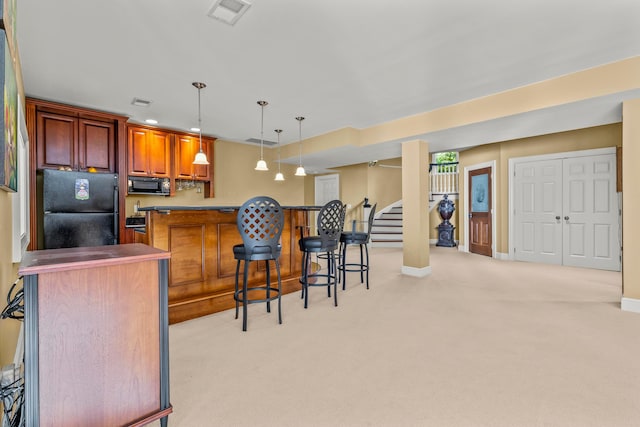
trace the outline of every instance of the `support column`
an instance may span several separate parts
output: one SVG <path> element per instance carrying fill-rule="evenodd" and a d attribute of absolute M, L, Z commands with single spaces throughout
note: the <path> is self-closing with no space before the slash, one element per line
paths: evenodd
<path fill-rule="evenodd" d="M 419 277 L 423 277 L 431 274 L 429 243 L 429 232 L 430 228 L 429 219 L 428 181 L 429 156 L 428 142 L 415 140 L 402 143 L 402 189 L 403 211 L 403 260 L 402 273 L 408 275 Z"/>
<path fill-rule="evenodd" d="M 640 188 L 637 184 L 640 180 L 640 170 L 637 166 L 640 159 L 640 98 L 623 102 L 622 163 L 622 205 L 623 209 L 622 222 L 623 257 L 622 264 L 623 295 L 621 302 L 621 309 L 640 313 L 640 262 L 640 225 L 636 213 L 640 211 Z"/>

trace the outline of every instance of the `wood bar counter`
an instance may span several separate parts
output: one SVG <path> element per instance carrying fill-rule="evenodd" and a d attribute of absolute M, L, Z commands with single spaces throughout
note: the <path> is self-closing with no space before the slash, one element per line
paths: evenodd
<path fill-rule="evenodd" d="M 24 276 L 25 340 L 25 402 L 26 426 L 139 426 L 161 419 L 161 425 L 167 426 L 167 417 L 172 411 L 169 399 L 169 371 L 167 293 L 167 270 L 170 253 L 139 244 L 42 250 L 27 252 L 19 269 L 19 274 Z"/>
<path fill-rule="evenodd" d="M 136 233 L 136 240 L 156 248 L 170 251 L 172 255 L 169 265 L 169 323 L 175 323 L 235 307 L 233 298 L 236 262 L 233 256 L 233 245 L 243 243 L 236 225 L 238 207 L 219 207 L 211 206 L 203 207 L 155 206 L 142 208 L 139 211 L 146 211 L 146 234 Z M 285 206 L 285 226 L 281 237 L 282 253 L 280 260 L 283 293 L 300 290 L 299 278 L 301 271 L 301 253 L 298 248 L 298 226 L 308 226 L 309 211 L 318 209 L 318 207 L 292 206 Z M 264 281 L 265 269 L 264 263 L 251 263 L 249 283 Z M 277 274 L 273 271 L 274 281 Z"/>

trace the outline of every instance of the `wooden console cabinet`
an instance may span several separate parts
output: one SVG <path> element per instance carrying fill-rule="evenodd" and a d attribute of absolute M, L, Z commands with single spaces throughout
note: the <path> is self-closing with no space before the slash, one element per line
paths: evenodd
<path fill-rule="evenodd" d="M 164 427 L 172 410 L 169 400 L 169 379 L 167 281 L 169 253 L 140 244 L 58 249 L 27 252 L 18 272 L 24 276 L 25 318 L 25 402 L 26 426 L 141 426 L 159 419 Z"/>

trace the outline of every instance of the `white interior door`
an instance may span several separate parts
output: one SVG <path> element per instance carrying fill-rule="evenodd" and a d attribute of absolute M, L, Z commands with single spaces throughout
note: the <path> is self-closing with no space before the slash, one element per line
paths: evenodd
<path fill-rule="evenodd" d="M 563 218 L 564 227 L 563 240 L 564 256 L 562 262 L 566 265 L 612 270 L 620 270 L 620 246 L 618 240 L 619 217 L 616 190 L 616 162 L 615 155 L 602 155 L 598 156 L 580 157 L 563 160 L 564 189 Z"/>
<path fill-rule="evenodd" d="M 339 174 L 329 174 L 331 175 L 315 176 L 315 205 L 322 206 L 331 201 L 339 199 Z"/>
<path fill-rule="evenodd" d="M 557 264 L 562 264 L 563 255 L 562 222 L 562 160 L 556 159 L 545 161 L 518 163 L 515 168 L 515 212 L 514 217 L 516 246 L 515 256 L 516 260 Z"/>
<path fill-rule="evenodd" d="M 616 189 L 616 163 L 615 154 L 597 155 L 516 163 L 514 171 L 514 210 L 513 214 L 514 236 L 514 256 L 516 260 L 557 264 L 612 270 L 620 270 L 619 216 Z"/>

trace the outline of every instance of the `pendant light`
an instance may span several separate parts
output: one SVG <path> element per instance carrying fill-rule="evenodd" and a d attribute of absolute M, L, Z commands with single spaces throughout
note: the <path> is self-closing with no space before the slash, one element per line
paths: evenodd
<path fill-rule="evenodd" d="M 280 134 L 282 131 L 282 129 L 276 129 L 275 131 L 278 135 L 277 139 L 278 147 L 278 172 L 275 177 L 275 181 L 284 181 L 284 177 L 282 173 L 281 172 L 281 168 L 280 147 Z"/>
<path fill-rule="evenodd" d="M 304 168 L 302 165 L 301 157 L 302 155 L 302 146 L 301 129 L 301 125 L 302 121 L 306 118 L 299 116 L 301 117 L 296 117 L 296 121 L 297 119 L 299 123 L 299 165 L 297 169 L 296 168 L 295 176 L 306 176 L 306 173 Z"/>
<path fill-rule="evenodd" d="M 200 82 L 193 82 L 192 85 L 198 89 L 198 118 L 199 140 L 199 152 L 195 156 L 193 164 L 198 165 L 209 165 L 206 154 L 204 152 L 202 146 L 202 137 L 201 114 L 201 99 L 200 97 L 201 93 L 201 89 L 205 88 L 207 84 Z"/>
<path fill-rule="evenodd" d="M 263 158 L 263 125 L 264 107 L 269 103 L 266 101 L 257 101 L 257 104 L 261 106 L 261 132 L 260 155 L 260 159 L 257 163 L 255 170 L 262 171 L 268 171 L 267 165 Z"/>

